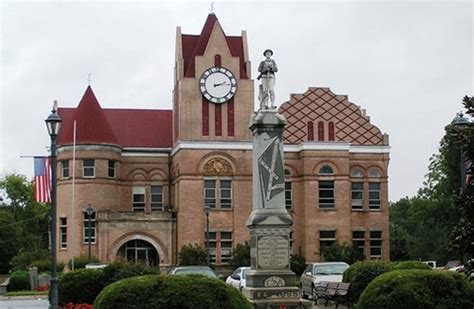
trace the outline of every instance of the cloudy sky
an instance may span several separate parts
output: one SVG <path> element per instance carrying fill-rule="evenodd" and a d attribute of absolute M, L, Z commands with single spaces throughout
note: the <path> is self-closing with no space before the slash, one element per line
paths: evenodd
<path fill-rule="evenodd" d="M 288 100 L 290 93 L 303 93 L 310 86 L 330 87 L 334 93 L 348 95 L 350 101 L 365 108 L 373 123 L 390 136 L 391 151 L 389 195 L 391 201 L 416 194 L 426 174 L 429 157 L 437 151 L 444 127 L 461 108 L 460 101 L 465 94 L 473 94 L 473 1 L 304 1 L 218 1 L 214 3 L 215 12 L 226 34 L 239 36 L 242 30 L 247 30 L 250 55 L 253 65 L 253 78 L 263 50 L 271 47 L 280 69 L 276 88 L 277 100 L 280 104 Z M 14 172 L 33 177 L 33 164 L 31 159 L 19 157 L 30 155 L 46 155 L 49 140 L 44 123 L 56 98 L 63 107 L 76 107 L 88 83 L 88 74 L 92 73 L 92 86 L 102 107 L 155 108 L 171 109 L 176 26 L 182 26 L 183 33 L 199 34 L 208 14 L 211 1 L 84 1 L 1 1 L 1 49 L 0 176 Z"/>

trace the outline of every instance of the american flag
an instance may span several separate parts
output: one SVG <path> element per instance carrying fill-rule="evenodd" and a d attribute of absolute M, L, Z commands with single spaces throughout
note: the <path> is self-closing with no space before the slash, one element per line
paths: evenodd
<path fill-rule="evenodd" d="M 51 174 L 50 157 L 34 157 L 34 170 L 35 174 L 34 179 L 34 198 L 36 202 L 41 203 L 51 203 Z"/>

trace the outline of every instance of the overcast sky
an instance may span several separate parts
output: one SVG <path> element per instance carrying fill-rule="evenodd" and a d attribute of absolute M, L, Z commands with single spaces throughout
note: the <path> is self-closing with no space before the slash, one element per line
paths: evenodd
<path fill-rule="evenodd" d="M 239 36 L 246 29 L 254 79 L 263 49 L 272 48 L 279 67 L 275 98 L 279 104 L 289 100 L 289 93 L 303 93 L 310 87 L 330 87 L 334 93 L 348 95 L 350 101 L 366 109 L 372 123 L 390 136 L 391 154 L 389 173 L 389 200 L 395 201 L 403 197 L 415 195 L 426 174 L 430 155 L 436 153 L 446 125 L 461 108 L 461 97 L 473 94 L 473 1 L 333 1 L 329 2 L 239 1 L 214 1 L 215 12 L 226 34 Z M 199 34 L 209 12 L 210 1 L 1 1 L 1 49 L 0 176 L 14 172 L 33 177 L 33 159 L 21 159 L 21 155 L 46 155 L 49 139 L 44 122 L 56 98 L 62 107 L 76 107 L 88 84 L 88 74 L 92 72 L 92 86 L 102 108 L 171 108 L 176 26 L 181 26 L 184 34 Z"/>

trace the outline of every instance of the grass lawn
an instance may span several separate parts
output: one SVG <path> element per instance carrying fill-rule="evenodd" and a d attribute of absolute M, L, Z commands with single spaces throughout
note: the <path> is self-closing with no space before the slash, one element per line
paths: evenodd
<path fill-rule="evenodd" d="M 25 296 L 44 295 L 48 295 L 48 291 L 35 291 L 25 290 L 23 291 L 17 291 L 7 292 L 4 296 Z"/>

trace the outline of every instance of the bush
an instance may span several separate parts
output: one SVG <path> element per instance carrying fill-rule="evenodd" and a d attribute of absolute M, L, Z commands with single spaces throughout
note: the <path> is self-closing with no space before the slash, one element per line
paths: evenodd
<path fill-rule="evenodd" d="M 137 276 L 152 274 L 159 274 L 159 270 L 157 268 L 153 268 L 140 264 L 130 264 L 122 262 L 115 262 L 102 269 L 78 269 L 65 274 L 60 280 L 59 286 L 60 304 L 74 303 L 75 304 L 85 303 L 92 304 L 97 296 L 104 287 L 116 281 L 126 278 Z"/>
<path fill-rule="evenodd" d="M 181 249 L 179 253 L 179 265 L 181 266 L 194 265 L 207 265 L 207 254 L 205 250 L 203 248 L 196 244 L 192 245 L 184 245 Z"/>
<path fill-rule="evenodd" d="M 79 257 L 75 257 L 74 262 L 74 270 L 78 269 L 82 269 L 86 267 L 86 266 L 89 262 L 88 256 L 86 255 L 80 255 Z M 97 257 L 93 256 L 91 256 L 91 263 L 100 263 L 100 261 Z M 72 269 L 72 258 L 68 263 L 69 269 L 73 270 Z"/>
<path fill-rule="evenodd" d="M 237 244 L 236 248 L 233 251 L 231 260 L 229 261 L 230 265 L 236 268 L 244 266 L 249 266 L 250 264 L 250 246 L 248 242 L 243 243 L 245 244 Z"/>
<path fill-rule="evenodd" d="M 474 288 L 467 283 L 459 274 L 448 272 L 442 272 L 423 270 L 397 270 L 382 275 L 373 280 L 362 294 L 359 302 L 357 308 L 361 309 L 372 308 L 436 308 L 468 308 L 470 309 L 474 307 Z"/>
<path fill-rule="evenodd" d="M 303 272 L 305 268 L 305 262 L 306 262 L 304 257 L 299 255 L 292 255 L 290 259 L 290 267 L 293 272 L 298 276 L 300 276 Z"/>
<path fill-rule="evenodd" d="M 433 269 L 427 265 L 419 261 L 404 261 L 400 262 L 394 262 L 392 263 L 394 271 L 395 270 L 412 269 L 431 270 Z"/>
<path fill-rule="evenodd" d="M 372 280 L 381 274 L 387 272 L 391 271 L 393 267 L 392 263 L 384 261 L 361 261 L 353 264 L 344 272 L 343 277 L 343 282 L 347 282 L 351 283 L 348 295 L 349 303 L 356 303 L 364 290 Z"/>
<path fill-rule="evenodd" d="M 49 251 L 45 249 L 30 251 L 24 250 L 20 251 L 11 261 L 12 269 L 13 271 L 20 270 L 28 270 L 29 266 L 35 261 L 42 260 L 47 260 L 51 261 L 51 256 Z M 51 269 L 51 262 L 49 267 Z"/>
<path fill-rule="evenodd" d="M 125 279 L 114 283 L 106 287 L 98 296 L 94 304 L 94 309 L 137 308 L 176 309 L 199 308 L 219 309 L 222 308 L 237 309 L 244 308 L 252 308 L 244 296 L 236 289 L 217 279 L 200 276 L 156 276 L 150 275 Z"/>
<path fill-rule="evenodd" d="M 78 269 L 65 274 L 64 275 L 59 282 L 58 288 L 59 300 L 59 304 L 74 303 L 85 303 L 92 304 L 97 296 L 105 286 L 104 282 L 105 277 L 103 269 Z"/>
<path fill-rule="evenodd" d="M 316 253 L 321 256 L 325 261 L 330 262 L 332 261 L 345 262 L 349 264 L 352 264 L 357 261 L 361 261 L 365 259 L 365 255 L 357 246 L 351 245 L 345 243 L 341 244 L 335 242 L 330 246 L 326 247 L 322 247 L 320 252 Z"/>
<path fill-rule="evenodd" d="M 9 278 L 9 283 L 7 287 L 8 292 L 15 291 L 30 290 L 31 288 L 29 280 L 29 273 L 23 270 L 19 270 L 12 273 Z"/>
<path fill-rule="evenodd" d="M 38 273 L 49 272 L 51 271 L 51 259 L 49 258 L 45 259 L 42 259 L 33 261 L 29 266 L 30 267 L 37 267 L 38 269 Z M 61 263 L 57 263 L 57 269 L 58 271 L 62 271 L 64 268 L 64 263 L 60 262 Z"/>

